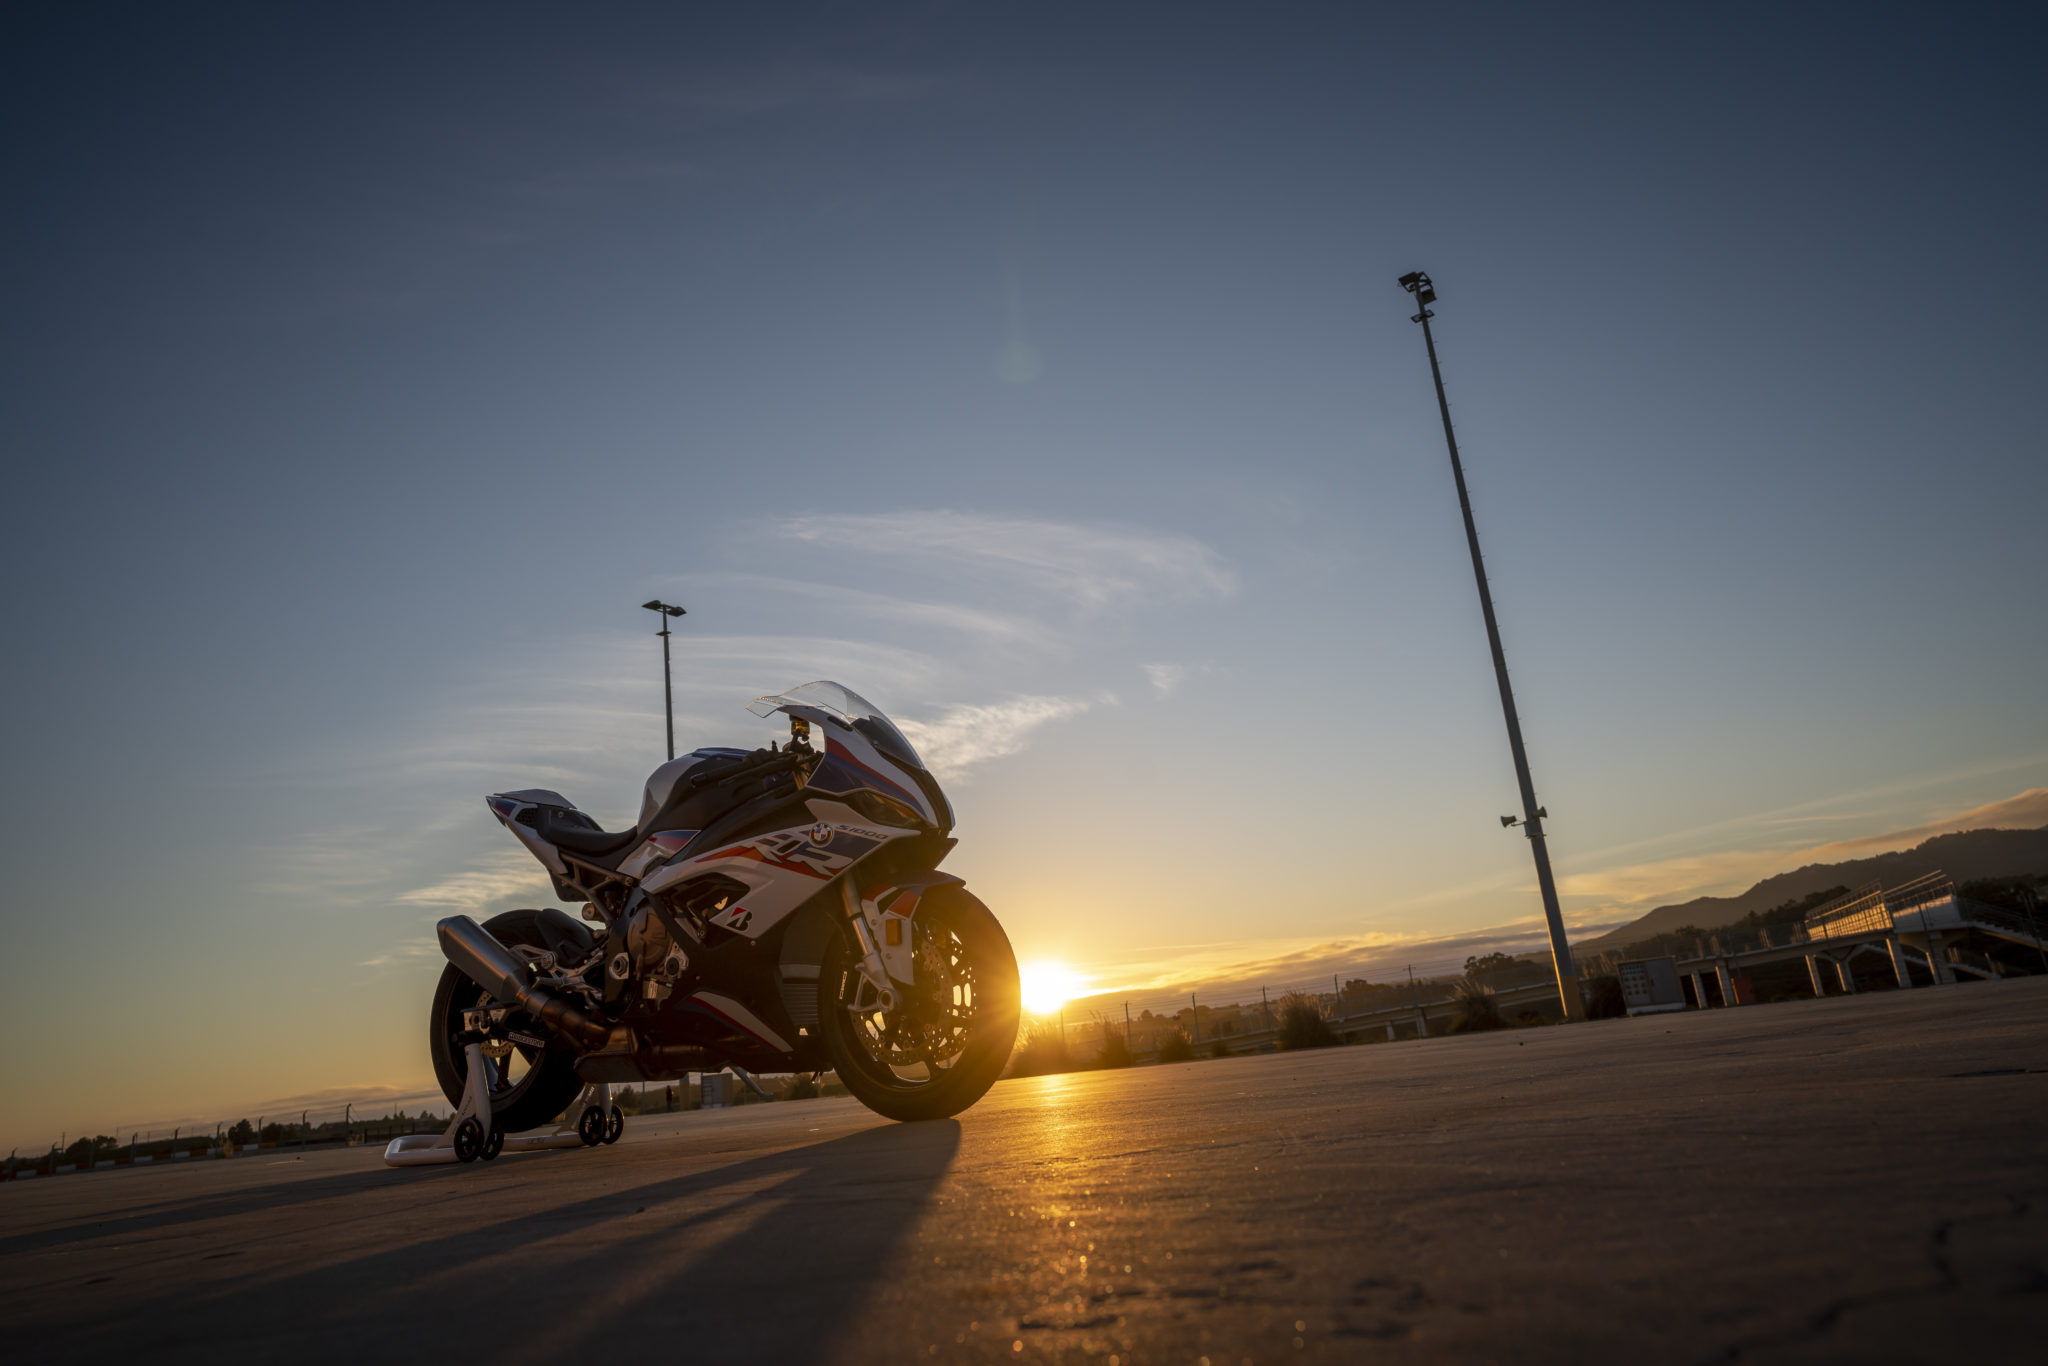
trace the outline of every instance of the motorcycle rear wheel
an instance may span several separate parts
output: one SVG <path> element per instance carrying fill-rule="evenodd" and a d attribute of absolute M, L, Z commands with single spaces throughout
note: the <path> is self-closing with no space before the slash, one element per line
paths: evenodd
<path fill-rule="evenodd" d="M 490 1091 L 494 1128 L 510 1133 L 537 1128 L 561 1114 L 583 1085 L 575 1070 L 575 1048 L 519 1011 L 512 1016 L 513 1027 L 528 1036 L 550 1039 L 544 1050 L 516 1043 L 502 1060 L 486 1060 L 499 1072 Z M 463 1031 L 462 1013 L 487 1003 L 484 989 L 451 965 L 444 970 L 434 997 L 430 1020 L 430 1052 L 438 1081 L 451 1106 L 460 1106 L 468 1071 L 464 1048 L 456 1041 Z M 538 923 L 539 912 L 515 909 L 492 918 L 483 926 L 492 936 L 515 951 L 522 946 L 545 951 L 549 944 Z"/>
<path fill-rule="evenodd" d="M 843 928 L 827 947 L 819 984 L 819 1029 L 836 1074 L 858 1100 L 878 1113 L 901 1122 L 945 1118 L 966 1109 L 985 1094 L 1010 1060 L 1019 1023 L 1019 980 L 1015 956 L 1004 931 L 988 908 L 964 888 L 950 885 L 928 892 L 909 923 L 917 983 L 893 983 L 900 1005 L 885 1015 L 855 1013 L 864 981 L 850 936 Z"/>

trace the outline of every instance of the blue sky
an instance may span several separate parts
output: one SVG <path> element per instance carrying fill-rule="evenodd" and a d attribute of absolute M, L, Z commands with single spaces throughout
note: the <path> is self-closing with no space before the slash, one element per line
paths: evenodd
<path fill-rule="evenodd" d="M 1031 956 L 1063 960 L 1117 991 L 1461 957 L 1465 938 L 1527 933 L 1536 910 L 1524 841 L 1497 826 L 1515 792 L 1418 331 L 1394 277 L 1421 267 L 1439 282 L 1438 337 L 1569 913 L 1582 926 L 1752 880 L 1831 843 L 1988 816 L 2040 825 L 2048 758 L 2043 706 L 2042 25 L 2030 9 L 1827 6 L 1651 12 L 1441 5 L 1425 8 L 977 6 L 566 11 L 389 7 L 15 8 L 6 22 L 5 380 L 9 941 L 18 958 L 5 1071 L 22 1130 L 206 1114 L 305 1094 L 383 1096 L 421 1085 L 434 918 L 531 902 L 542 891 L 479 799 L 503 787 L 557 786 L 611 825 L 629 819 L 662 740 L 650 595 L 680 600 L 678 736 L 687 745 L 765 739 L 745 700 L 820 675 L 867 693 L 945 757 L 963 842 L 953 861 Z"/>

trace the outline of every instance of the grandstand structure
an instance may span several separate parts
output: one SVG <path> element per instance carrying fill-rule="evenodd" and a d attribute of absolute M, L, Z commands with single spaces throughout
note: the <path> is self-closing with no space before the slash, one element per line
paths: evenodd
<path fill-rule="evenodd" d="M 1756 1002 L 1759 970 L 1803 959 L 1813 996 L 1856 993 L 1859 966 L 1866 984 L 1911 988 L 2048 972 L 2048 935 L 2035 916 L 1962 897 L 1948 875 L 1938 870 L 1895 887 L 1874 883 L 1851 891 L 1808 913 L 1800 925 L 1776 943 L 1767 929 L 1744 936 L 1712 936 L 1696 942 L 1693 954 L 1676 959 L 1693 1006 L 1732 1006 Z"/>

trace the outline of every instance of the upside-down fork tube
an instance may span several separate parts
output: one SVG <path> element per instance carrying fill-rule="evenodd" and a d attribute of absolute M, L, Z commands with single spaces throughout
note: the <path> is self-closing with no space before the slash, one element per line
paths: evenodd
<path fill-rule="evenodd" d="M 457 915 L 437 923 L 437 938 L 448 961 L 504 1004 L 519 1006 L 550 1030 L 567 1036 L 587 1049 L 602 1048 L 610 1037 L 610 1029 L 555 995 L 525 982 L 526 965 L 485 929 L 467 916 Z"/>
<path fill-rule="evenodd" d="M 843 909 L 861 955 L 860 968 L 863 976 L 878 995 L 881 1010 L 887 1011 L 895 1009 L 896 995 L 861 907 L 860 899 L 853 880 L 852 870 L 840 875 L 840 889 Z"/>

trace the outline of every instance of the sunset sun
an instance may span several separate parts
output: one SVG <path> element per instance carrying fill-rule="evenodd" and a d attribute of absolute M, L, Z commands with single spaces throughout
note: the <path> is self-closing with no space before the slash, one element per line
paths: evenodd
<path fill-rule="evenodd" d="M 1079 976 L 1063 964 L 1040 962 L 1024 965 L 1020 970 L 1021 1002 L 1027 1012 L 1039 1015 L 1055 1013 L 1078 992 L 1082 982 Z"/>

